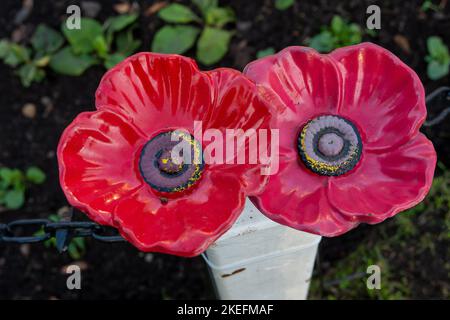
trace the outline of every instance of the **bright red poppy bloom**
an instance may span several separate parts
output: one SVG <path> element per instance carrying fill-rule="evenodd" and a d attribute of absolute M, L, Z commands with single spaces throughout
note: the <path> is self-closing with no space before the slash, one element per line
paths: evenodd
<path fill-rule="evenodd" d="M 254 84 L 239 72 L 229 69 L 219 69 L 207 72 L 200 72 L 194 60 L 176 55 L 141 53 L 128 58 L 105 74 L 100 83 L 96 93 L 96 111 L 81 113 L 67 128 L 61 138 L 58 148 L 58 156 L 61 186 L 70 204 L 85 212 L 89 217 L 99 223 L 116 227 L 124 237 L 141 250 L 168 253 L 183 256 L 194 256 L 202 252 L 232 225 L 243 208 L 246 195 L 252 195 L 261 191 L 267 177 L 260 174 L 261 164 L 208 164 L 203 161 L 174 163 L 168 153 L 175 147 L 169 135 L 181 129 L 187 130 L 179 136 L 191 144 L 194 155 L 206 145 L 193 138 L 194 121 L 202 121 L 202 130 L 212 128 L 223 131 L 227 128 L 256 129 L 267 127 L 270 119 L 270 112 L 258 100 Z"/>
<path fill-rule="evenodd" d="M 302 47 L 289 47 L 277 54 L 254 61 L 247 66 L 244 73 L 257 84 L 261 96 L 271 105 L 273 114 L 271 127 L 280 129 L 280 163 L 278 173 L 271 176 L 264 192 L 252 200 L 271 219 L 294 228 L 326 236 L 337 236 L 355 227 L 361 222 L 373 224 L 381 221 L 415 205 L 424 199 L 431 185 L 436 162 L 436 155 L 432 143 L 418 131 L 426 117 L 424 89 L 417 75 L 389 51 L 370 43 L 342 48 L 323 55 L 310 48 Z"/>

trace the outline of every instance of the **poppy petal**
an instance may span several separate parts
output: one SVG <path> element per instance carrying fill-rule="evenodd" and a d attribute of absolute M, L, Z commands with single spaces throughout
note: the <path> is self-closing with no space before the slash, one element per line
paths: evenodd
<path fill-rule="evenodd" d="M 156 197 L 147 187 L 140 188 L 130 195 L 123 198 L 117 205 L 114 215 L 114 221 L 123 235 L 127 239 L 142 251 L 154 251 L 189 257 L 198 255 L 202 252 L 232 225 L 244 207 L 245 195 L 241 189 L 240 182 L 233 176 L 206 171 L 201 184 L 190 194 L 180 198 L 168 199 L 162 202 L 160 198 Z"/>
<path fill-rule="evenodd" d="M 214 92 L 214 110 L 209 121 L 206 121 L 206 129 L 214 129 L 219 130 L 224 138 L 222 142 L 223 149 L 222 162 L 209 165 L 211 170 L 217 170 L 227 174 L 232 172 L 241 179 L 242 184 L 247 194 L 251 195 L 259 193 L 263 188 L 268 176 L 262 174 L 265 159 L 261 159 L 259 152 L 261 148 L 270 151 L 270 143 L 271 135 L 269 131 L 270 114 L 267 106 L 263 104 L 257 96 L 255 85 L 238 71 L 223 68 L 208 72 L 211 79 Z M 238 140 L 244 142 L 238 144 Z"/>
<path fill-rule="evenodd" d="M 242 73 L 232 69 L 222 68 L 207 72 L 212 81 L 213 99 L 214 108 L 210 118 L 205 127 L 223 130 L 228 129 L 240 129 L 247 130 L 253 128 L 268 128 L 268 123 L 270 116 L 268 108 L 257 96 L 257 92 L 254 84 L 246 77 Z"/>
<path fill-rule="evenodd" d="M 307 120 L 319 114 L 333 114 L 336 112 L 339 100 L 339 75 L 335 62 L 326 55 L 322 55 L 313 49 L 304 47 L 288 47 L 277 54 L 259 59 L 247 65 L 244 71 L 245 75 L 256 82 L 262 96 L 266 98 L 274 111 L 282 111 L 287 107 L 295 114 L 299 114 L 300 119 Z M 291 116 L 291 113 L 286 113 L 286 116 Z M 304 123 L 298 123 L 299 126 Z"/>
<path fill-rule="evenodd" d="M 81 209 L 87 213 L 91 219 L 103 224 L 112 225 L 111 214 L 118 200 L 141 185 L 142 181 L 135 164 L 137 147 L 145 141 L 128 122 L 121 115 L 107 111 L 83 112 L 67 127 L 62 136 L 58 148 L 58 157 L 60 172 L 60 182 L 63 190 L 68 200 L 72 205 Z"/>
<path fill-rule="evenodd" d="M 275 55 L 262 58 L 251 63 L 244 70 L 245 75 L 256 82 L 260 96 L 270 106 L 273 116 L 270 127 L 279 129 L 279 150 L 280 161 L 298 158 L 296 143 L 300 129 L 307 121 L 321 114 L 335 114 L 339 103 L 340 85 L 338 70 L 333 60 L 326 55 L 322 55 L 313 49 L 304 47 L 288 47 Z"/>
<path fill-rule="evenodd" d="M 370 223 L 377 223 L 402 211 L 412 207 L 422 201 L 428 192 L 432 182 L 436 161 L 436 154 L 432 144 L 423 134 L 419 135 L 407 143 L 394 150 L 382 153 L 365 152 L 358 166 L 350 173 L 343 176 L 331 178 L 329 182 L 329 190 L 328 194 L 330 202 L 337 207 L 346 215 L 355 217 L 362 221 Z"/>
<path fill-rule="evenodd" d="M 97 109 L 103 109 L 107 105 L 127 116 L 134 125 L 148 135 L 170 128 L 192 128 L 194 120 L 200 120 L 208 115 L 211 110 L 211 87 L 209 78 L 203 73 L 199 71 L 195 62 L 191 59 L 182 56 L 148 53 L 139 53 L 128 58 L 106 73 L 103 77 L 96 92 L 96 103 Z"/>
<path fill-rule="evenodd" d="M 295 161 L 281 163 L 279 174 L 270 177 L 269 182 L 263 193 L 251 199 L 260 210 L 271 219 L 279 223 L 304 231 L 327 236 L 334 236 L 345 232 L 356 226 L 357 222 L 352 219 L 342 215 L 339 210 L 332 206 L 328 200 L 326 192 L 326 187 L 328 178 L 310 172 L 300 164 Z"/>
<path fill-rule="evenodd" d="M 365 149 L 376 150 L 397 146 L 407 141 L 416 134 L 426 117 L 425 95 L 423 86 L 416 73 L 393 54 L 386 49 L 370 43 L 364 43 L 359 45 L 351 46 L 335 50 L 329 55 L 337 61 L 343 78 L 343 94 L 339 109 L 339 114 L 355 122 L 362 131 Z"/>

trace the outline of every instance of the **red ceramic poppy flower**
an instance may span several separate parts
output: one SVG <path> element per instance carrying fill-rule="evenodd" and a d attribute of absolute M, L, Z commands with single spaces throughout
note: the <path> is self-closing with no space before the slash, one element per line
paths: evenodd
<path fill-rule="evenodd" d="M 426 116 L 423 86 L 415 73 L 390 52 L 373 44 L 366 43 L 339 49 L 325 56 L 310 48 L 300 47 L 290 47 L 275 55 L 263 58 L 249 64 L 244 73 L 257 83 L 259 92 L 272 107 L 273 115 L 271 127 L 280 129 L 280 162 L 278 174 L 271 176 L 264 192 L 253 199 L 256 204 L 267 216 L 276 221 L 298 229 L 326 236 L 336 236 L 353 228 L 361 222 L 377 223 L 419 203 L 426 195 L 431 185 L 436 161 L 436 155 L 432 144 L 418 131 Z"/>
<path fill-rule="evenodd" d="M 117 227 L 123 236 L 141 250 L 161 252 L 184 256 L 193 256 L 200 253 L 229 228 L 243 209 L 245 196 L 258 193 L 263 187 L 266 177 L 260 174 L 261 165 L 209 164 L 203 160 L 179 163 L 171 160 L 170 153 L 175 146 L 170 135 L 181 129 L 186 131 L 178 136 L 192 145 L 193 156 L 206 146 L 194 138 L 194 121 L 202 121 L 202 130 L 213 128 L 224 132 L 225 128 L 256 129 L 268 127 L 270 112 L 257 100 L 255 85 L 239 72 L 229 69 L 219 69 L 201 73 L 193 60 L 176 55 L 141 53 L 129 58 L 105 74 L 96 93 L 96 111 L 82 113 L 69 125 L 63 134 L 58 147 L 58 156 L 61 186 L 69 202 L 88 214 L 90 218 L 100 223 Z"/>

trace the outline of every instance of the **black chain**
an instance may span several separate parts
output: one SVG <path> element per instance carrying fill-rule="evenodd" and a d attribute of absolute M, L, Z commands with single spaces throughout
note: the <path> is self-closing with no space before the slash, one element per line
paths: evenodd
<path fill-rule="evenodd" d="M 99 241 L 106 242 L 116 242 L 125 241 L 125 239 L 119 235 L 115 229 L 97 224 L 89 221 L 63 221 L 55 222 L 45 219 L 24 219 L 22 220 L 16 220 L 6 224 L 0 224 L 0 244 L 5 243 L 14 243 L 18 244 L 31 243 L 37 243 L 46 241 L 54 237 L 56 238 L 56 246 L 59 251 L 65 251 L 72 238 L 79 237 L 91 237 Z M 27 230 L 27 234 L 23 235 L 25 229 Z"/>
<path fill-rule="evenodd" d="M 440 87 L 434 91 L 426 97 L 426 101 L 427 109 L 430 110 L 434 109 L 438 109 L 439 114 L 432 118 L 424 122 L 424 127 L 431 127 L 436 125 L 442 123 L 445 118 L 450 114 L 450 87 Z"/>

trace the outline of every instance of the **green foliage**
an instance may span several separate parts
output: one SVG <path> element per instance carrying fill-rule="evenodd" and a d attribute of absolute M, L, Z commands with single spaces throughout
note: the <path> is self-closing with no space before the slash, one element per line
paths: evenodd
<path fill-rule="evenodd" d="M 20 78 L 23 85 L 23 86 L 28 87 L 30 86 L 32 82 L 38 82 L 42 81 L 45 77 L 45 71 L 37 65 L 32 63 L 27 63 L 23 65 L 17 70 L 17 74 Z"/>
<path fill-rule="evenodd" d="M 46 175 L 45 174 L 42 170 L 38 168 L 33 166 L 33 167 L 28 168 L 25 175 L 27 180 L 32 183 L 35 184 L 40 184 L 44 183 L 46 179 Z"/>
<path fill-rule="evenodd" d="M 108 44 L 110 44 L 112 39 L 110 36 L 114 33 L 122 31 L 128 27 L 132 26 L 137 20 L 138 16 L 137 14 L 123 14 L 125 15 L 114 16 L 116 17 L 111 17 L 106 20 L 104 25 L 104 29 L 106 29 L 106 33 L 108 40 Z"/>
<path fill-rule="evenodd" d="M 219 6 L 218 0 L 192 0 L 192 3 L 197 6 L 204 16 L 206 16 L 209 10 L 213 9 L 214 8 L 218 8 Z"/>
<path fill-rule="evenodd" d="M 110 54 L 105 57 L 104 66 L 108 69 L 112 68 L 113 67 L 122 61 L 128 56 L 120 53 L 112 53 L 114 54 Z"/>
<path fill-rule="evenodd" d="M 51 54 L 57 51 L 63 44 L 64 40 L 61 34 L 51 28 L 47 27 L 46 25 L 40 24 L 37 28 L 34 34 L 31 39 L 32 46 L 36 52 L 40 53 Z"/>
<path fill-rule="evenodd" d="M 164 53 L 168 53 L 181 54 L 185 52 L 191 48 L 195 43 L 197 37 L 200 32 L 199 28 L 188 25 L 177 25 L 173 26 L 167 25 L 157 31 L 153 39 L 152 47 L 152 51 L 157 52 Z"/>
<path fill-rule="evenodd" d="M 72 239 L 68 245 L 67 250 L 69 255 L 73 260 L 77 260 L 81 258 L 85 254 L 86 250 L 85 239 L 82 237 L 76 237 Z M 52 237 L 44 242 L 44 245 L 48 248 L 52 247 L 56 248 L 56 238 Z M 48 219 L 53 222 L 57 222 L 61 221 L 61 217 L 58 215 L 52 214 L 54 215 L 49 215 Z M 43 235 L 46 232 L 42 229 L 34 233 L 35 236 Z"/>
<path fill-rule="evenodd" d="M 175 3 L 163 8 L 159 12 L 159 17 L 167 22 L 176 23 L 188 23 L 196 21 L 196 22 L 200 22 L 201 20 L 190 8 L 180 4 Z"/>
<path fill-rule="evenodd" d="M 442 11 L 442 7 L 439 5 L 434 4 L 431 0 L 425 0 L 422 4 L 420 8 L 421 11 L 426 12 L 430 10 L 437 12 L 441 12 Z"/>
<path fill-rule="evenodd" d="M 233 35 L 233 31 L 225 30 L 225 26 L 236 21 L 235 14 L 231 8 L 219 7 L 217 0 L 191 0 L 199 11 L 201 18 L 190 8 L 181 4 L 170 4 L 159 11 L 159 17 L 167 23 L 171 23 L 176 25 L 166 25 L 157 31 L 152 42 L 152 51 L 156 52 L 182 54 L 191 49 L 197 41 L 196 55 L 198 60 L 205 65 L 211 65 L 216 63 L 222 59 L 228 51 L 230 41 Z M 196 27 L 192 23 L 198 24 Z"/>
<path fill-rule="evenodd" d="M 217 28 L 222 28 L 229 23 L 232 23 L 236 21 L 236 17 L 234 11 L 230 8 L 214 7 L 209 9 L 206 13 L 205 17 L 206 25 L 209 26 Z"/>
<path fill-rule="evenodd" d="M 362 243 L 356 247 L 356 249 L 347 256 L 336 263 L 326 274 L 318 275 L 322 278 L 320 283 L 318 278 L 314 278 L 311 285 L 310 296 L 313 299 L 327 299 L 331 300 L 340 299 L 381 299 L 385 300 L 396 299 L 405 299 L 411 294 L 406 279 L 399 277 L 394 273 L 386 256 L 384 252 L 386 249 L 383 244 L 371 246 L 366 243 Z M 376 265 L 380 267 L 381 273 L 381 289 L 368 289 L 366 283 L 369 274 L 365 273 L 369 265 Z"/>
<path fill-rule="evenodd" d="M 78 76 L 91 66 L 96 64 L 101 63 L 108 69 L 120 62 L 135 51 L 140 46 L 141 42 L 133 38 L 133 31 L 134 25 L 138 17 L 135 13 L 108 18 L 103 25 L 95 20 L 87 18 L 81 18 L 81 28 L 70 30 L 63 22 L 62 30 L 70 45 L 64 48 L 53 56 L 50 65 L 54 71 L 67 75 Z"/>
<path fill-rule="evenodd" d="M 426 62 L 428 63 L 427 70 L 428 77 L 433 80 L 436 80 L 448 75 L 449 71 L 450 61 L 450 56 L 448 47 L 445 44 L 440 37 L 432 36 L 427 39 L 428 54 L 425 58 Z"/>
<path fill-rule="evenodd" d="M 32 184 L 38 185 L 45 182 L 46 176 L 43 171 L 36 167 L 29 167 L 25 173 L 18 169 L 12 169 L 5 167 L 0 167 L 0 205 L 12 210 L 18 209 L 22 207 L 25 201 L 25 193 L 28 186 Z"/>
<path fill-rule="evenodd" d="M 363 33 L 362 29 L 356 24 L 347 22 L 339 16 L 335 15 L 332 19 L 330 26 L 324 26 L 319 34 L 312 37 L 308 42 L 309 46 L 314 48 L 320 52 L 329 52 L 337 48 L 345 46 L 357 44 L 361 42 Z"/>
<path fill-rule="evenodd" d="M 45 76 L 44 66 L 46 67 L 50 59 L 50 55 L 60 48 L 62 44 L 62 37 L 54 30 L 43 25 L 39 25 L 36 30 L 31 39 L 32 48 L 30 48 L 17 44 L 5 39 L 0 40 L 0 59 L 2 59 L 4 63 L 14 68 L 17 68 L 16 73 L 19 77 L 23 86 L 28 87 L 34 82 L 41 82 Z"/>
<path fill-rule="evenodd" d="M 96 50 L 95 46 L 95 42 L 103 37 L 103 32 L 102 25 L 94 19 L 86 18 L 82 18 L 80 24 L 80 29 L 68 29 L 65 22 L 62 23 L 62 31 L 70 45 L 74 54 L 86 54 L 91 53 Z"/>
<path fill-rule="evenodd" d="M 84 71 L 93 65 L 97 64 L 97 59 L 89 54 L 76 55 L 70 47 L 66 47 L 56 53 L 52 58 L 50 62 L 50 66 L 52 70 L 58 73 L 73 76 L 77 76 L 81 75 Z"/>
<path fill-rule="evenodd" d="M 28 87 L 34 82 L 39 82 L 43 80 L 46 74 L 45 70 L 47 66 L 57 73 L 73 76 L 79 76 L 93 65 L 102 63 L 106 68 L 110 68 L 132 54 L 142 43 L 133 37 L 133 30 L 138 17 L 135 13 L 108 18 L 103 25 L 93 19 L 81 18 L 81 29 L 68 29 L 65 23 L 61 24 L 62 34 L 57 31 L 42 24 L 38 25 L 30 41 L 31 46 L 27 47 L 4 39 L 0 40 L 0 57 L 6 65 L 17 68 L 16 72 L 24 86 Z M 67 40 L 66 46 L 63 46 Z"/>
<path fill-rule="evenodd" d="M 295 0 L 275 0 L 275 8 L 278 10 L 285 10 L 292 6 L 295 2 Z"/>
<path fill-rule="evenodd" d="M 206 65 L 211 65 L 221 60 L 228 50 L 229 43 L 232 37 L 232 33 L 228 31 L 216 28 L 206 27 L 203 31 L 198 41 L 197 48 L 197 57 L 199 61 Z"/>
<path fill-rule="evenodd" d="M 256 57 L 259 58 L 257 59 L 262 58 L 266 56 L 273 55 L 275 53 L 275 49 L 271 47 L 264 49 L 257 52 Z"/>
<path fill-rule="evenodd" d="M 127 57 L 131 55 L 140 47 L 141 43 L 141 41 L 134 38 L 133 33 L 133 28 L 128 28 L 122 32 L 118 33 L 116 37 L 115 36 L 116 55 L 122 55 L 123 57 Z"/>
<path fill-rule="evenodd" d="M 447 269 L 446 256 L 450 234 L 450 171 L 440 163 L 437 164 L 443 172 L 434 178 L 430 191 L 425 199 L 416 206 L 389 219 L 374 228 L 367 230 L 367 234 L 358 246 L 341 259 L 314 277 L 311 286 L 310 295 L 313 299 L 317 298 L 322 299 L 408 299 L 412 298 L 413 281 L 418 277 L 422 277 L 419 283 L 425 279 L 431 282 L 433 277 L 428 274 L 420 275 L 423 270 L 423 263 L 427 264 L 433 261 L 433 266 L 442 265 L 443 273 Z M 381 267 L 381 290 L 371 290 L 366 287 L 366 281 L 369 276 L 366 272 L 366 268 L 373 263 Z M 442 283 L 441 295 L 448 296 L 448 286 Z"/>

